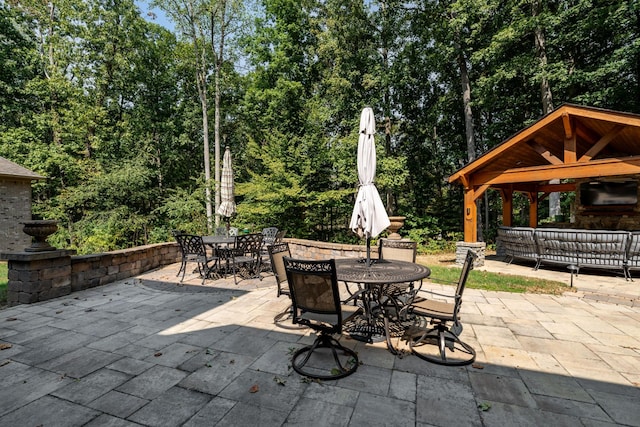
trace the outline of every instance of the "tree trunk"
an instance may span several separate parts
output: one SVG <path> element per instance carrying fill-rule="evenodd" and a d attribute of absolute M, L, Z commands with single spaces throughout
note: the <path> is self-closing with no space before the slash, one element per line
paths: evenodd
<path fill-rule="evenodd" d="M 547 67 L 548 61 L 546 51 L 546 43 L 544 30 L 539 23 L 535 25 L 534 34 L 534 40 L 536 52 L 538 58 L 540 69 L 540 89 L 541 101 L 543 109 L 543 114 L 547 114 L 554 110 L 551 88 L 547 76 Z M 549 194 L 549 217 L 552 219 L 561 214 L 560 197 L 560 193 L 554 192 Z M 542 5 L 540 0 L 535 0 L 531 5 L 532 18 L 538 18 L 541 12 Z M 550 184 L 560 184 L 560 179 L 554 179 L 549 181 Z"/>
<path fill-rule="evenodd" d="M 476 152 L 473 119 L 471 104 L 471 90 L 466 58 L 460 48 L 458 56 L 458 64 L 460 72 L 464 112 L 465 130 L 465 137 L 468 159 L 468 163 L 474 160 L 476 156 Z M 478 205 L 477 212 L 477 241 L 483 241 L 483 230 L 482 211 Z M 477 200 L 475 204 L 479 204 Z"/>

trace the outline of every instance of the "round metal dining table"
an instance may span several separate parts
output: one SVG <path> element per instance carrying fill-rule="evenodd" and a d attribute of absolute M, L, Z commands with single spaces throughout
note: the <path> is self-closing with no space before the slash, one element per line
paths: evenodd
<path fill-rule="evenodd" d="M 379 285 L 419 281 L 430 276 L 431 271 L 428 267 L 418 264 L 404 261 L 392 260 L 381 260 L 375 259 L 371 260 L 371 265 L 367 265 L 366 260 L 361 258 L 345 258 L 335 260 L 338 280 L 341 281 L 373 285 Z"/>
<path fill-rule="evenodd" d="M 346 283 L 355 283 L 362 287 L 362 297 L 365 314 L 365 322 L 353 328 L 350 334 L 353 338 L 373 343 L 372 336 L 376 334 L 382 334 L 387 343 L 387 348 L 394 354 L 398 354 L 391 341 L 390 323 L 392 320 L 396 324 L 400 324 L 400 319 L 390 319 L 390 314 L 385 307 L 387 301 L 383 301 L 383 297 L 390 299 L 396 298 L 387 292 L 389 286 L 403 283 L 412 284 L 430 276 L 431 272 L 428 267 L 414 263 L 396 260 L 370 260 L 370 265 L 362 258 L 335 259 L 337 279 Z M 379 316 L 372 312 L 372 308 L 379 310 Z M 377 322 L 381 317 L 382 325 L 378 326 Z"/>
<path fill-rule="evenodd" d="M 217 247 L 221 245 L 227 245 L 232 244 L 236 241 L 234 236 L 202 236 L 202 240 L 204 244 L 212 246 Z"/>

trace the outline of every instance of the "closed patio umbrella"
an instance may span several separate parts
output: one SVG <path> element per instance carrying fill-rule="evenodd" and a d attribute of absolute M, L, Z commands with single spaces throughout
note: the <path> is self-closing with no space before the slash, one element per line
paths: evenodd
<path fill-rule="evenodd" d="M 217 211 L 218 214 L 226 218 L 227 226 L 227 232 L 228 230 L 230 217 L 236 213 L 236 206 L 234 198 L 234 182 L 232 162 L 230 148 L 226 147 L 223 159 L 223 163 L 221 175 L 220 189 L 221 203 Z"/>
<path fill-rule="evenodd" d="M 375 120 L 373 111 L 369 106 L 362 110 L 359 131 L 359 135 L 357 159 L 358 176 L 360 184 L 349 227 L 360 236 L 366 238 L 367 250 L 367 265 L 370 265 L 370 239 L 377 236 L 391 224 L 377 189 L 374 183 L 376 168 L 376 153 L 374 137 L 375 133 Z"/>

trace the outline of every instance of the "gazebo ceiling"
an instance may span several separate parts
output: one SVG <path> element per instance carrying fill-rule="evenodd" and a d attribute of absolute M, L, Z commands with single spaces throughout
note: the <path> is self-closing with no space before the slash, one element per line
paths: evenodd
<path fill-rule="evenodd" d="M 572 179 L 634 174 L 640 173 L 640 115 L 608 110 L 565 104 L 550 113 L 468 164 L 449 177 L 449 183 L 459 182 L 467 189 L 474 187 L 501 187 L 509 184 L 515 189 L 519 187 L 526 189 L 534 185 L 545 185 L 551 179 Z"/>

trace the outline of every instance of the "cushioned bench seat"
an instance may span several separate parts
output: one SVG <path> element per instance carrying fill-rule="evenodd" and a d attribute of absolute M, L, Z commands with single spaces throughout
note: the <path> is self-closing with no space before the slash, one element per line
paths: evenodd
<path fill-rule="evenodd" d="M 507 256 L 512 258 L 522 258 L 535 259 L 530 253 L 532 249 L 528 236 L 533 235 L 537 259 L 535 270 L 542 264 L 575 265 L 578 269 L 582 267 L 621 270 L 626 278 L 630 277 L 630 269 L 640 270 L 640 232 L 597 230 L 567 229 L 515 227 L 500 227 L 498 231 L 499 240 Z M 520 236 L 518 240 L 513 237 Z M 528 256 L 522 256 L 523 252 Z"/>

